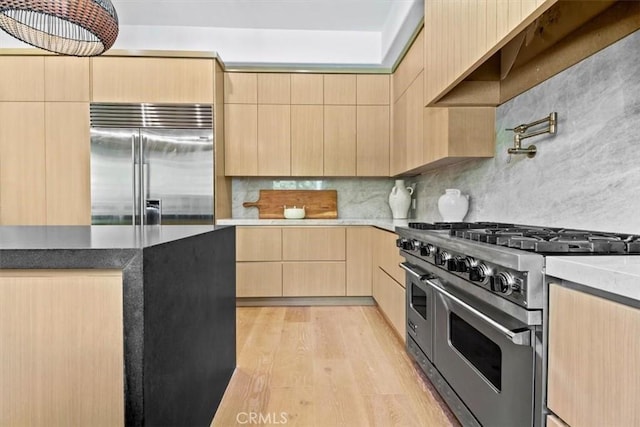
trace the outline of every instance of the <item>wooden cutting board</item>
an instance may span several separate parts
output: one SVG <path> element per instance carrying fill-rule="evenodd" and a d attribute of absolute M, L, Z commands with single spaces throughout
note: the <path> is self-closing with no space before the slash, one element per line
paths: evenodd
<path fill-rule="evenodd" d="M 259 219 L 284 219 L 284 206 L 291 207 L 295 206 L 299 208 L 305 206 L 305 218 L 310 219 L 333 219 L 337 218 L 337 190 L 260 190 L 259 199 L 255 202 L 244 202 L 243 207 L 257 207 L 259 210 Z"/>

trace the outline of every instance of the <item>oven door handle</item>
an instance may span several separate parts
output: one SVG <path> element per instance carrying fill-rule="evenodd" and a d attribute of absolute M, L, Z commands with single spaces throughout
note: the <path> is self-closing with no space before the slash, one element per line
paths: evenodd
<path fill-rule="evenodd" d="M 518 331 L 514 331 L 497 322 L 472 306 L 457 297 L 453 295 L 430 280 L 427 279 L 423 281 L 430 285 L 435 290 L 463 307 L 463 308 L 482 320 L 493 328 L 500 332 L 516 345 L 530 346 L 531 342 L 531 330 Z"/>
<path fill-rule="evenodd" d="M 408 273 L 417 278 L 418 280 L 423 281 L 429 275 L 425 274 L 420 274 L 410 267 L 411 265 L 412 264 L 405 263 L 401 263 L 398 265 Z"/>

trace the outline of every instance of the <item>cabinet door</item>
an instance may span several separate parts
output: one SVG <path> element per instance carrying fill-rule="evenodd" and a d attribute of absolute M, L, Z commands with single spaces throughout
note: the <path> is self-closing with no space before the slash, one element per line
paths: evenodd
<path fill-rule="evenodd" d="M 0 368 L 0 419 L 3 426 L 85 426 L 94 425 L 123 426 L 125 421 L 123 327 L 122 271 L 106 270 L 10 271 L 4 270 L 0 274 L 0 336 L 2 340 L 2 362 Z"/>
<path fill-rule="evenodd" d="M 358 74 L 356 79 L 357 89 L 356 101 L 358 105 L 390 105 L 390 77 L 386 74 L 377 75 L 373 74 Z"/>
<path fill-rule="evenodd" d="M 407 126 L 408 96 L 406 92 L 395 102 L 392 111 L 392 135 L 390 145 L 390 175 L 396 175 L 407 171 Z"/>
<path fill-rule="evenodd" d="M 324 133 L 323 106 L 319 105 L 291 105 L 291 175 L 296 176 L 322 176 L 324 165 L 323 157 Z"/>
<path fill-rule="evenodd" d="M 224 73 L 224 103 L 256 104 L 258 99 L 257 92 L 257 73 Z"/>
<path fill-rule="evenodd" d="M 46 142 L 46 211 L 47 225 L 91 225 L 90 152 L 89 105 L 83 102 L 50 102 L 45 104 Z"/>
<path fill-rule="evenodd" d="M 356 105 L 356 75 L 344 74 L 324 74 L 324 105 Z"/>
<path fill-rule="evenodd" d="M 290 120 L 290 105 L 259 105 L 257 106 L 258 110 L 257 153 L 258 151 L 258 175 L 265 176 L 289 176 L 291 173 L 291 156 L 290 133 L 291 129 Z"/>
<path fill-rule="evenodd" d="M 291 104 L 305 104 L 322 105 L 324 102 L 324 80 L 322 74 L 291 74 Z"/>
<path fill-rule="evenodd" d="M 557 285 L 550 284 L 549 313 L 548 390 L 547 400 L 548 407 L 570 426 L 625 426 L 640 425 L 640 407 L 636 404 L 640 399 L 640 384 L 637 369 L 640 364 L 640 310 L 632 307 Z"/>
<path fill-rule="evenodd" d="M 405 289 L 384 271 L 379 268 L 373 272 L 377 276 L 374 280 L 373 295 L 380 309 L 391 325 L 404 342 L 406 339 L 406 299 Z"/>
<path fill-rule="evenodd" d="M 388 106 L 357 106 L 357 157 L 356 162 L 357 176 L 389 176 L 389 130 L 390 114 Z"/>
<path fill-rule="evenodd" d="M 291 81 L 290 74 L 286 73 L 259 73 L 257 77 L 258 89 L 258 104 L 282 104 L 289 105 L 291 102 L 290 89 L 291 91 Z"/>
<path fill-rule="evenodd" d="M 344 261 L 346 241 L 345 231 L 344 227 L 282 227 L 283 257 L 283 261 Z"/>
<path fill-rule="evenodd" d="M 277 227 L 236 227 L 236 261 L 280 261 L 282 258 L 282 235 L 281 228 Z"/>
<path fill-rule="evenodd" d="M 5 101 L 44 101 L 44 58 L 40 56 L 0 56 L 0 102 Z"/>
<path fill-rule="evenodd" d="M 167 58 L 135 58 L 113 57 L 92 58 L 92 100 L 96 102 L 138 102 L 161 103 L 213 103 L 213 59 Z"/>
<path fill-rule="evenodd" d="M 415 39 L 398 67 L 392 76 L 392 89 L 393 95 L 392 99 L 395 101 L 405 92 L 412 82 L 416 79 L 418 75 L 424 68 L 424 31 L 421 31 Z"/>
<path fill-rule="evenodd" d="M 324 176 L 356 176 L 356 106 L 332 106 L 324 105 Z"/>
<path fill-rule="evenodd" d="M 45 131 L 44 102 L 0 102 L 0 187 L 0 225 L 46 225 L 45 142 Z"/>
<path fill-rule="evenodd" d="M 256 104 L 225 104 L 225 174 L 229 176 L 254 176 L 258 174 L 258 152 L 257 135 L 258 117 Z"/>
<path fill-rule="evenodd" d="M 346 230 L 346 296 L 372 296 L 372 272 L 373 250 L 372 227 L 348 227 Z"/>
<path fill-rule="evenodd" d="M 283 262 L 283 296 L 288 297 L 307 297 L 330 296 L 345 296 L 345 262 Z"/>
<path fill-rule="evenodd" d="M 63 56 L 52 56 L 44 58 L 45 76 L 45 101 L 77 101 L 90 102 L 90 75 L 89 58 L 82 58 Z"/>
<path fill-rule="evenodd" d="M 405 133 L 406 141 L 406 159 L 405 170 L 411 170 L 424 164 L 424 141 L 423 124 L 424 118 L 423 107 L 423 72 L 420 72 L 417 77 L 411 84 L 406 92 L 406 129 Z"/>
<path fill-rule="evenodd" d="M 236 297 L 282 297 L 282 262 L 240 262 L 236 264 Z"/>

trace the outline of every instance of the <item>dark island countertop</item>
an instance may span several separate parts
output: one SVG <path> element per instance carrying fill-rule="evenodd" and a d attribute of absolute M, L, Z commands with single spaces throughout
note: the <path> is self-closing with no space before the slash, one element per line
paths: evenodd
<path fill-rule="evenodd" d="M 231 226 L 101 226 L 0 226 L 0 269 L 117 269 L 122 271 L 125 390 L 125 426 L 163 425 L 209 426 L 235 367 L 235 227 Z"/>

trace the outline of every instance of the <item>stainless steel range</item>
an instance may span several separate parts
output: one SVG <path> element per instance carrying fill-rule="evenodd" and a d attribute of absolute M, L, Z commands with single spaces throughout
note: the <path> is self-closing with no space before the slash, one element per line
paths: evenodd
<path fill-rule="evenodd" d="M 425 372 L 461 423 L 466 426 L 544 426 L 545 405 L 546 347 L 547 337 L 545 319 L 548 303 L 544 269 L 546 255 L 585 255 L 640 254 L 640 236 L 496 223 L 409 223 L 409 227 L 396 227 L 400 252 L 406 261 L 400 265 L 406 270 L 407 308 L 407 349 Z"/>

